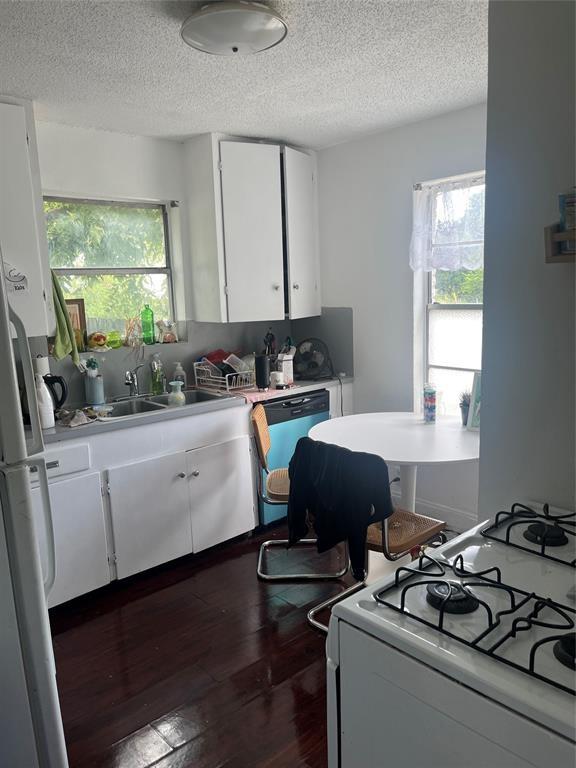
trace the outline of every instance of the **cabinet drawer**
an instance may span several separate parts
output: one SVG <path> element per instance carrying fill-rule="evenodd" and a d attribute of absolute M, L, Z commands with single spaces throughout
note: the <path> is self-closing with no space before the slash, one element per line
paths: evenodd
<path fill-rule="evenodd" d="M 90 446 L 87 444 L 82 444 L 46 450 L 45 455 L 47 470 L 48 479 L 75 473 L 90 469 L 91 465 Z M 32 484 L 37 486 L 37 471 L 34 467 L 31 469 Z"/>

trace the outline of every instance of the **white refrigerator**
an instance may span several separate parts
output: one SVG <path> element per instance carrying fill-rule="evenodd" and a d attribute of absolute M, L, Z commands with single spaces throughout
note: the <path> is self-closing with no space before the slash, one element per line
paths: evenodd
<path fill-rule="evenodd" d="M 0 252 L 0 766 L 8 768 L 67 768 L 68 764 L 57 691 L 55 667 L 46 600 L 55 576 L 54 541 L 42 433 L 39 422 L 31 358 L 25 328 L 8 304 L 2 257 Z M 30 470 L 37 472 L 42 500 L 42 523 L 48 546 L 48 566 L 43 577 L 33 517 L 30 488 Z M 29 439 L 24 431 L 11 329 L 16 330 L 18 351 L 21 362 L 32 428 Z"/>

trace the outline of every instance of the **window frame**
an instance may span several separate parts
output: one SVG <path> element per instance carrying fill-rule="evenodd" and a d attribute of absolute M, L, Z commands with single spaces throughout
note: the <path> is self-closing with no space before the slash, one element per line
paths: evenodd
<path fill-rule="evenodd" d="M 421 292 L 424 302 L 422 337 L 423 346 L 422 369 L 421 389 L 430 379 L 430 370 L 432 369 L 472 373 L 481 372 L 481 368 L 474 368 L 431 364 L 429 359 L 430 325 L 430 312 L 448 310 L 455 311 L 477 310 L 481 311 L 483 317 L 484 303 L 449 303 L 444 304 L 433 301 L 433 294 L 432 285 L 433 271 L 424 273 L 424 284 Z M 445 182 L 457 182 L 470 180 L 471 185 L 480 178 L 484 179 L 485 185 L 485 171 L 483 172 L 473 172 L 445 178 L 433 181 L 423 182 L 417 185 L 418 187 L 431 186 Z"/>
<path fill-rule="evenodd" d="M 465 372 L 480 372 L 482 368 L 474 368 L 431 364 L 429 358 L 429 343 L 430 311 L 457 310 L 479 310 L 483 313 L 483 303 L 460 303 L 444 304 L 432 301 L 432 271 L 426 274 L 426 281 L 425 300 L 426 304 L 424 316 L 424 380 L 423 385 L 429 381 L 429 372 L 431 368 L 435 369 Z"/>
<path fill-rule="evenodd" d="M 43 194 L 43 201 L 54 201 L 75 204 L 104 205 L 132 208 L 160 208 L 162 214 L 165 251 L 165 267 L 108 267 L 96 268 L 92 267 L 84 268 L 51 268 L 57 277 L 69 275 L 87 276 L 108 275 L 124 276 L 134 275 L 162 274 L 167 276 L 168 292 L 168 299 L 171 319 L 175 319 L 175 308 L 171 246 L 170 222 L 168 208 L 175 204 L 171 201 L 159 201 L 155 202 L 134 200 L 119 200 L 96 198 L 62 196 L 55 194 Z"/>

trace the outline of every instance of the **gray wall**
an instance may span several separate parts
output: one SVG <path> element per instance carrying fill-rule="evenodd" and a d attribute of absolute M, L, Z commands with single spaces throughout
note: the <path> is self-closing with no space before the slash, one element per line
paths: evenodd
<path fill-rule="evenodd" d="M 328 346 L 335 374 L 344 374 L 348 376 L 354 376 L 353 347 L 353 312 L 351 308 L 339 307 L 322 307 L 322 316 L 293 320 L 291 324 L 293 340 L 300 341 L 306 338 L 314 337 L 323 340 Z"/>
<path fill-rule="evenodd" d="M 489 76 L 488 97 L 483 372 L 479 507 L 481 515 L 490 515 L 522 496 L 570 507 L 574 506 L 575 439 L 575 265 L 544 263 L 543 228 L 558 220 L 558 194 L 575 185 L 575 127 L 574 110 L 575 80 L 575 5 L 571 2 L 498 2 L 490 4 L 489 25 Z"/>
<path fill-rule="evenodd" d="M 348 309 L 323 310 L 323 317 L 296 321 L 218 324 L 187 322 L 187 341 L 174 344 L 148 346 L 138 350 L 123 348 L 108 351 L 97 357 L 102 360 L 102 372 L 104 376 L 106 397 L 110 398 L 126 394 L 128 390 L 124 383 L 125 372 L 144 360 L 145 365 L 140 374 L 141 391 L 149 391 L 150 370 L 147 364 L 154 353 L 158 352 L 165 366 L 167 376 L 172 375 L 175 361 L 180 361 L 188 374 L 189 384 L 193 384 L 193 363 L 205 353 L 218 348 L 244 353 L 261 352 L 263 348 L 263 337 L 271 326 L 279 346 L 289 334 L 295 342 L 312 335 L 318 336 L 328 343 L 336 371 L 346 371 L 347 375 L 352 375 L 352 312 Z M 84 387 L 83 378 L 68 357 L 61 361 L 51 360 L 50 365 L 52 373 L 63 376 L 67 380 L 70 390 L 68 405 L 80 405 L 84 403 Z M 33 356 L 47 353 L 46 339 L 32 339 L 31 346 Z"/>
<path fill-rule="evenodd" d="M 165 366 L 166 376 L 171 376 L 176 361 L 180 361 L 188 374 L 189 383 L 193 384 L 193 363 L 205 353 L 218 348 L 246 353 L 262 351 L 264 336 L 270 326 L 280 344 L 290 332 L 290 322 L 258 323 L 240 323 L 220 324 L 188 322 L 188 340 L 174 344 L 158 344 L 136 349 L 122 348 L 105 352 L 97 357 L 103 360 L 101 370 L 104 377 L 106 398 L 128 394 L 128 389 L 124 383 L 125 371 L 142 362 L 146 364 L 139 374 L 141 391 L 146 392 L 150 390 L 150 369 L 148 363 L 153 353 L 159 353 Z M 70 388 L 68 404 L 84 404 L 84 386 L 83 377 L 76 369 L 69 358 L 60 361 L 50 360 L 51 371 L 66 378 Z"/>

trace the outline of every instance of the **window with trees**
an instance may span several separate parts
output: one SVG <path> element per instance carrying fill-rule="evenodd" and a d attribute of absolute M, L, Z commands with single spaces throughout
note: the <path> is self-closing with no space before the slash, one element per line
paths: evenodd
<path fill-rule="evenodd" d="M 167 218 L 166 206 L 159 204 L 112 202 L 45 197 L 44 203 L 49 251 L 50 265 L 58 277 L 66 299 L 84 299 L 88 333 L 97 330 L 108 331 L 114 329 L 124 332 L 126 320 L 139 316 L 144 305 L 149 303 L 157 319 L 173 318 Z"/>
<path fill-rule="evenodd" d="M 415 195 L 415 213 L 414 232 L 411 247 L 411 263 L 413 268 L 424 270 L 426 283 L 424 379 L 435 385 L 438 391 L 440 412 L 457 415 L 461 393 L 471 390 L 474 372 L 481 369 L 483 300 L 483 261 L 485 184 L 483 173 L 435 183 L 418 185 Z"/>

